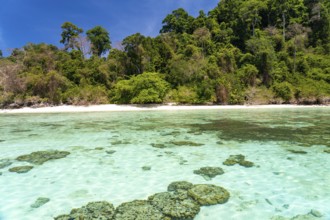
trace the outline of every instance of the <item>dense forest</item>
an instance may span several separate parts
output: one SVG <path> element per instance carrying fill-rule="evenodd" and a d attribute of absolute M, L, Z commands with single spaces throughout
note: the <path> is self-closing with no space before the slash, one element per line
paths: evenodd
<path fill-rule="evenodd" d="M 221 0 L 215 8 L 206 14 L 202 10 L 197 17 L 192 17 L 182 8 L 175 10 L 164 18 L 162 29 L 157 37 L 147 37 L 137 33 L 127 37 L 115 48 L 111 47 L 111 39 L 108 31 L 99 25 L 86 31 L 69 22 L 62 24 L 62 33 L 59 38 L 63 48 L 43 43 L 39 44 L 28 44 L 22 48 L 13 49 L 9 57 L 3 57 L 0 50 L 0 108 L 67 104 L 80 105 L 111 103 L 124 104 L 166 103 L 173 102 L 183 104 L 261 104 L 278 103 L 323 104 L 330 103 L 330 1 L 326 0 Z"/>

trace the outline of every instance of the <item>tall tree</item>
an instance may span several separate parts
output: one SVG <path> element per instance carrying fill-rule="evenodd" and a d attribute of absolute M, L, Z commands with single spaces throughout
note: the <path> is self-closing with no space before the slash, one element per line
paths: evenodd
<path fill-rule="evenodd" d="M 260 10 L 264 10 L 267 8 L 267 5 L 265 1 L 255 0 L 249 0 L 244 2 L 243 2 L 241 6 L 241 11 L 242 17 L 245 21 L 247 23 L 251 26 L 252 26 L 252 35 L 255 36 L 255 30 L 256 26 L 261 22 Z"/>
<path fill-rule="evenodd" d="M 180 9 L 175 10 L 170 14 L 166 16 L 164 20 L 162 21 L 163 25 L 162 30 L 161 28 L 160 33 L 174 32 L 175 33 L 190 33 L 192 32 L 191 27 L 194 20 L 194 18 L 187 13 L 183 8 L 178 8 Z"/>
<path fill-rule="evenodd" d="M 101 26 L 97 26 L 91 29 L 86 32 L 87 36 L 87 37 L 91 42 L 91 50 L 92 54 L 100 57 L 101 55 L 105 53 L 111 49 L 111 43 L 108 31 L 102 27 Z"/>
<path fill-rule="evenodd" d="M 61 26 L 62 30 L 62 35 L 61 33 L 62 38 L 60 42 L 61 43 L 63 43 L 65 47 L 65 50 L 72 49 L 76 49 L 80 50 L 81 49 L 79 45 L 78 38 L 81 33 L 83 33 L 83 29 L 79 28 L 75 25 L 70 22 L 66 22 Z"/>

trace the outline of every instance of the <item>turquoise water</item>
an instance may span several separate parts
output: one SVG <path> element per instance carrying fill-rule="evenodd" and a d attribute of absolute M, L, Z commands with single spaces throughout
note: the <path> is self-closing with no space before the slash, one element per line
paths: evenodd
<path fill-rule="evenodd" d="M 155 193 L 165 191 L 167 186 L 173 181 L 186 180 L 195 184 L 204 183 L 222 186 L 230 192 L 231 196 L 227 204 L 203 207 L 195 220 L 238 219 L 269 219 L 275 216 L 291 217 L 316 210 L 322 214 L 321 219 L 330 219 L 330 154 L 323 151 L 330 149 L 330 108 L 292 108 L 288 109 L 251 109 L 127 112 L 36 114 L 0 114 L 0 161 L 10 161 L 11 165 L 0 169 L 0 220 L 41 219 L 51 219 L 60 214 L 69 213 L 72 208 L 80 207 L 91 201 L 108 201 L 116 205 L 136 199 L 144 199 Z M 71 152 L 67 157 L 37 165 L 29 172 L 20 174 L 7 171 L 12 167 L 30 164 L 15 160 L 18 156 L 42 150 L 62 150 Z M 222 164 L 229 155 L 245 154 L 247 160 L 254 162 L 255 167 L 247 168 L 238 165 L 226 166 Z M 225 173 L 209 180 L 192 172 L 204 166 L 215 166 L 223 168 Z M 38 197 L 47 197 L 51 201 L 38 208 L 30 208 Z M 201 146 L 180 146 L 175 143 L 185 141 L 204 145 Z M 147 171 L 143 170 L 143 166 L 150 166 L 151 170 Z M 305 151 L 299 154 L 292 151 Z M 155 148 L 156 144 L 164 148 Z"/>

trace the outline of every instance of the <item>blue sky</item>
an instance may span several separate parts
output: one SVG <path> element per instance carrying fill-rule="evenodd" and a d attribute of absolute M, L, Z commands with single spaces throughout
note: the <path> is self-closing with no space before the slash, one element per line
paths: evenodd
<path fill-rule="evenodd" d="M 114 45 L 125 37 L 138 32 L 147 36 L 156 36 L 159 32 L 162 26 L 162 21 L 166 15 L 170 13 L 174 10 L 181 7 L 188 11 L 190 15 L 197 16 L 200 9 L 207 12 L 215 7 L 219 0 L 1 0 L 0 15 L 0 50 L 3 50 L 4 55 L 8 55 L 8 49 L 13 48 L 19 48 L 29 43 L 40 43 L 44 42 L 61 47 L 60 41 L 61 37 L 61 26 L 65 21 L 69 21 L 80 27 L 85 31 L 98 25 L 101 25 L 109 31 L 111 40 Z"/>

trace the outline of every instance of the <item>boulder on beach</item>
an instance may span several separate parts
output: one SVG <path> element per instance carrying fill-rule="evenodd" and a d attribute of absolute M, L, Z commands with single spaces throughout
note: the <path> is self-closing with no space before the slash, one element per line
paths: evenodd
<path fill-rule="evenodd" d="M 65 157 L 70 154 L 70 152 L 64 151 L 52 150 L 48 150 L 50 151 L 40 151 L 34 152 L 30 154 L 22 155 L 16 158 L 16 160 L 21 161 L 25 161 L 33 164 L 40 165 L 50 160 L 60 159 Z"/>
<path fill-rule="evenodd" d="M 70 214 L 62 215 L 58 216 L 53 219 L 57 220 L 78 220 L 82 219 L 87 220 L 92 220 L 96 219 L 103 220 L 112 220 L 114 215 L 115 210 L 113 205 L 112 204 L 105 201 L 100 201 L 96 202 L 91 202 L 87 204 L 87 205 L 80 208 L 74 209 L 71 210 Z"/>

